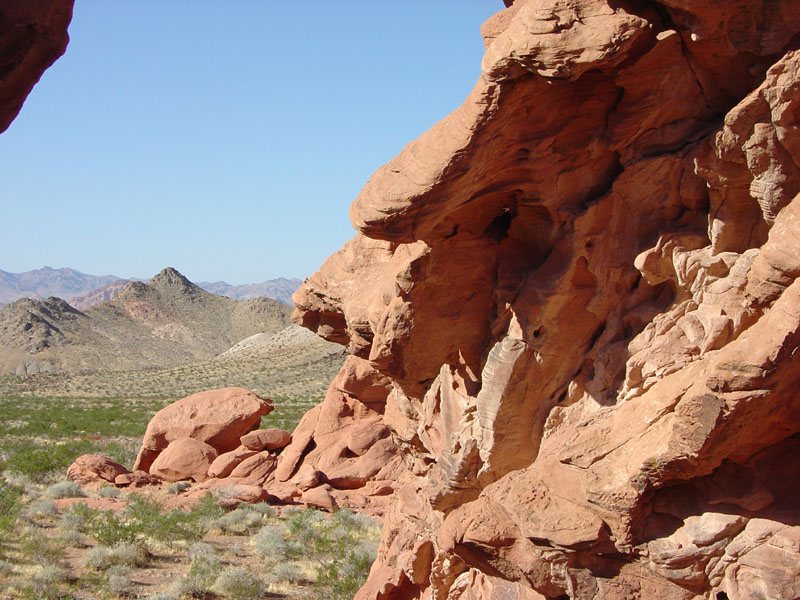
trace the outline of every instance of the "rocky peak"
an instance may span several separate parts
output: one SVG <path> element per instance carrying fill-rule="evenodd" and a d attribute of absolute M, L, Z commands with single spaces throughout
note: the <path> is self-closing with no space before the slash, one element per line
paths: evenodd
<path fill-rule="evenodd" d="M 150 279 L 147 284 L 156 288 L 163 289 L 167 288 L 184 289 L 191 289 L 197 287 L 183 275 L 178 271 L 172 267 L 167 267 Z"/>

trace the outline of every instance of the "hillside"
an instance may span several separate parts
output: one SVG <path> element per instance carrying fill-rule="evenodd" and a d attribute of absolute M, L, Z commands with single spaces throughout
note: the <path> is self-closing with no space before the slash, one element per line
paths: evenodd
<path fill-rule="evenodd" d="M 146 283 L 132 282 L 110 301 L 79 311 L 59 298 L 51 297 L 45 300 L 21 299 L 0 309 L 0 374 L 28 375 L 41 372 L 136 369 L 169 367 L 212 358 L 241 340 L 255 334 L 276 332 L 288 326 L 291 308 L 277 301 L 265 298 L 237 301 L 204 291 L 172 268 L 167 268 Z"/>

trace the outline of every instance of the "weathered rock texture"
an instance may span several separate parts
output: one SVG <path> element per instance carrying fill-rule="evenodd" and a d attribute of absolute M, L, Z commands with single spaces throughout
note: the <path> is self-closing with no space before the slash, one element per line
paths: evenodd
<path fill-rule="evenodd" d="M 722 2 L 707 0 L 518 0 L 484 24 L 483 75 L 463 105 L 376 172 L 350 209 L 358 234 L 295 293 L 296 321 L 345 346 L 351 355 L 322 405 L 307 414 L 278 461 L 276 480 L 307 477 L 306 486 L 368 487 L 388 479 L 391 502 L 378 560 L 358 598 L 743 599 L 800 597 L 800 336 L 800 72 L 800 11 L 793 0 Z M 373 452 L 386 456 L 392 476 L 361 469 L 359 458 Z"/>
<path fill-rule="evenodd" d="M 273 409 L 271 402 L 261 398 L 249 390 L 239 387 L 230 387 L 196 393 L 175 402 L 156 413 L 148 424 L 133 470 L 140 470 L 152 473 L 151 466 L 172 443 L 189 438 L 209 446 L 214 453 L 206 466 L 210 466 L 218 454 L 234 451 L 240 444 L 240 438 L 258 427 L 262 416 L 269 414 Z M 180 454 L 170 454 L 172 459 Z"/>
<path fill-rule="evenodd" d="M 0 133 L 4 132 L 19 112 L 25 99 L 46 69 L 64 53 L 69 39 L 67 31 L 72 15 L 73 0 L 0 0 Z"/>

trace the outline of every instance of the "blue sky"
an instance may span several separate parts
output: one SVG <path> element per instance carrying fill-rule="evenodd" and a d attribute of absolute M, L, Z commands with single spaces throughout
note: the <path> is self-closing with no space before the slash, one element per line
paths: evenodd
<path fill-rule="evenodd" d="M 261 281 L 281 276 L 307 276 L 354 234 L 347 215 L 348 207 L 374 170 L 462 102 L 479 76 L 483 48 L 479 25 L 504 6 L 500 0 L 378 2 L 365 0 L 288 2 L 245 0 L 226 2 L 206 0 L 77 0 L 66 54 L 43 75 L 16 120 L 0 139 L 0 269 L 17 273 L 44 266 L 71 267 L 87 273 L 147 278 L 166 266 L 173 266 L 195 281 L 222 279 L 235 284 Z"/>

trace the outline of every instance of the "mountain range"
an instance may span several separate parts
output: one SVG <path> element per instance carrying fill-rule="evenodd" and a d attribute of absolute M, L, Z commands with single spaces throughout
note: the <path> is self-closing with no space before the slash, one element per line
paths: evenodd
<path fill-rule="evenodd" d="M 0 308 L 0 375 L 13 374 L 23 376 L 35 373 L 88 370 L 112 370 L 168 367 L 212 358 L 244 339 L 257 334 L 278 332 L 290 325 L 291 307 L 274 299 L 258 298 L 235 300 L 208 292 L 194 284 L 173 268 L 167 268 L 145 283 L 138 281 L 130 282 L 110 300 L 79 310 L 57 296 L 44 299 L 22 298 Z"/>
<path fill-rule="evenodd" d="M 73 307 L 81 309 L 109 300 L 129 283 L 140 279 L 124 278 L 113 275 L 97 276 L 83 273 L 71 268 L 53 268 L 46 266 L 42 268 L 21 273 L 13 273 L 0 270 L 0 304 L 6 304 L 22 298 L 44 299 L 53 296 L 64 299 Z M 291 296 L 301 283 L 300 278 L 281 278 L 253 284 L 233 285 L 223 281 L 209 282 L 198 282 L 194 284 L 209 292 L 237 300 L 266 297 L 291 305 Z"/>

